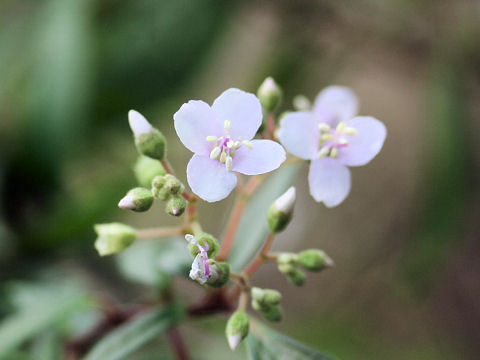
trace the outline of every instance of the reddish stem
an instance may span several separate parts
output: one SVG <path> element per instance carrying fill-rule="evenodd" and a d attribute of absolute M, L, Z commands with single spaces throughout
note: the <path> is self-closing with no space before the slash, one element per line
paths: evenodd
<path fill-rule="evenodd" d="M 245 271 L 245 274 L 249 276 L 253 274 L 264 261 L 267 257 L 270 249 L 273 243 L 274 238 L 275 234 L 274 233 L 270 233 L 267 237 L 267 238 L 257 258 L 249 265 Z"/>
<path fill-rule="evenodd" d="M 190 355 L 189 355 L 187 347 L 184 342 L 180 332 L 179 331 L 177 327 L 171 327 L 167 332 L 167 336 L 169 340 L 169 342 L 177 360 L 187 360 L 191 359 Z"/>

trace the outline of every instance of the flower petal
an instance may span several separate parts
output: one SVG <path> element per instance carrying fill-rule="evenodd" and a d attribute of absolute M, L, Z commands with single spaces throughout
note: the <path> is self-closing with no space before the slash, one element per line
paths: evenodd
<path fill-rule="evenodd" d="M 328 207 L 333 207 L 338 205 L 346 198 L 350 191 L 351 183 L 351 178 L 349 169 L 340 163 L 336 159 L 326 158 L 322 158 L 311 162 L 308 179 L 309 178 L 310 193 L 317 202 L 322 202 Z"/>
<path fill-rule="evenodd" d="M 288 114 L 281 119 L 281 126 L 277 134 L 280 141 L 291 154 L 303 159 L 312 159 L 316 157 L 319 147 L 319 133 L 318 125 L 314 117 L 311 113 L 303 112 L 293 112 Z"/>
<path fill-rule="evenodd" d="M 226 119 L 230 121 L 230 134 L 235 139 L 240 138 L 243 140 L 251 140 L 255 135 L 262 122 L 262 112 L 261 105 L 257 97 L 254 95 L 235 88 L 231 88 L 223 92 L 213 103 L 212 108 L 223 123 Z"/>
<path fill-rule="evenodd" d="M 282 146 L 276 142 L 269 140 L 251 140 L 252 148 L 249 148 L 245 146 L 240 147 L 235 153 L 234 157 L 232 170 L 248 175 L 256 175 L 265 173 L 276 169 L 286 160 L 286 153 Z"/>
<path fill-rule="evenodd" d="M 341 163 L 350 166 L 359 166 L 367 164 L 370 161 L 378 154 L 382 147 L 386 137 L 387 131 L 383 123 L 372 117 L 356 117 L 346 122 L 346 126 L 355 129 L 357 133 L 356 135 L 348 137 L 348 146 L 344 147 L 339 150 L 338 159 Z"/>
<path fill-rule="evenodd" d="M 179 110 L 174 115 L 174 124 L 177 134 L 184 145 L 191 151 L 198 154 L 205 155 L 209 154 L 211 150 L 212 144 L 206 141 L 206 136 L 223 136 L 223 124 L 209 105 L 202 101 L 192 100 L 187 103 L 183 104 Z"/>
<path fill-rule="evenodd" d="M 317 96 L 314 103 L 313 112 L 317 118 L 317 121 L 326 123 L 333 127 L 335 127 L 340 122 L 349 120 L 357 114 L 358 108 L 358 100 L 354 92 L 350 88 L 341 86 L 329 86 L 320 92 Z"/>
<path fill-rule="evenodd" d="M 213 202 L 221 200 L 227 197 L 237 184 L 237 178 L 235 174 L 226 170 L 225 164 L 219 162 L 219 161 L 210 159 L 209 156 L 203 156 L 195 154 L 188 163 L 187 168 L 187 178 L 189 185 L 194 193 L 204 200 L 209 202 Z"/>

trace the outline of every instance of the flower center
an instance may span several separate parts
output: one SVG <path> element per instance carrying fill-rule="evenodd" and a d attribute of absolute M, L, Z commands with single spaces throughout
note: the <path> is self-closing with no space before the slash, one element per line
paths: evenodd
<path fill-rule="evenodd" d="M 231 171 L 233 166 L 233 160 L 236 150 L 240 148 L 243 145 L 249 148 L 252 148 L 252 143 L 247 140 L 240 140 L 242 139 L 233 140 L 229 134 L 230 124 L 230 120 L 225 120 L 224 125 L 224 135 L 220 137 L 214 136 L 207 136 L 206 141 L 216 143 L 212 149 L 210 154 L 210 158 L 218 161 L 225 164 L 227 171 Z"/>
<path fill-rule="evenodd" d="M 320 132 L 320 140 L 318 156 L 320 158 L 327 157 L 336 158 L 338 155 L 339 148 L 348 147 L 348 137 L 355 136 L 357 132 L 354 128 L 347 127 L 345 122 L 340 122 L 334 130 L 329 125 L 325 123 L 321 123 L 318 125 Z"/>

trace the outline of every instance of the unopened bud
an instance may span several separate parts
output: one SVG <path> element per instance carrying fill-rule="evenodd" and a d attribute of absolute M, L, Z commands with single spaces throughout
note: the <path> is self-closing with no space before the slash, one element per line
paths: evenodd
<path fill-rule="evenodd" d="M 187 201 L 181 196 L 173 195 L 175 196 L 171 196 L 166 205 L 166 212 L 171 215 L 176 217 L 181 216 L 184 212 L 187 206 Z"/>
<path fill-rule="evenodd" d="M 296 265 L 298 260 L 298 255 L 294 253 L 286 252 L 282 252 L 284 253 L 279 253 L 277 256 L 277 263 L 280 264 L 292 264 Z"/>
<path fill-rule="evenodd" d="M 113 254 L 122 251 L 132 244 L 136 240 L 137 234 L 134 228 L 120 223 L 110 223 L 108 224 L 98 224 L 94 226 L 94 229 L 97 234 L 97 238 L 95 242 L 95 247 L 99 254 L 102 256 Z"/>
<path fill-rule="evenodd" d="M 306 277 L 306 275 L 301 271 L 297 268 L 296 262 L 291 261 L 287 262 L 280 262 L 277 258 L 278 266 L 278 270 L 282 273 L 295 285 L 300 286 L 304 284 Z"/>
<path fill-rule="evenodd" d="M 227 323 L 226 328 L 226 335 L 228 342 L 229 346 L 233 351 L 248 334 L 249 330 L 249 320 L 247 315 L 244 311 L 238 310 L 230 317 Z"/>
<path fill-rule="evenodd" d="M 184 185 L 174 176 L 170 174 L 167 174 L 161 177 L 155 177 L 152 182 L 152 191 L 155 197 L 163 201 L 165 201 L 169 199 L 171 195 L 178 195 L 182 194 L 185 189 Z"/>
<path fill-rule="evenodd" d="M 274 202 L 270 207 L 267 213 L 267 221 L 271 232 L 276 233 L 284 230 L 289 223 L 292 217 L 296 196 L 296 192 L 294 187 L 290 187 L 287 191 Z"/>
<path fill-rule="evenodd" d="M 165 175 L 166 173 L 162 165 L 159 161 L 146 156 L 140 155 L 137 161 L 134 166 L 134 173 L 139 184 L 144 187 L 150 187 L 153 179 L 157 176 Z"/>
<path fill-rule="evenodd" d="M 293 108 L 297 111 L 310 111 L 312 106 L 310 101 L 306 96 L 302 95 L 298 95 L 293 98 Z"/>
<path fill-rule="evenodd" d="M 229 280 L 230 276 L 230 265 L 225 262 L 217 262 L 211 259 L 208 261 L 210 265 L 210 275 L 206 283 L 211 287 L 215 288 L 219 288 L 224 286 Z"/>
<path fill-rule="evenodd" d="M 264 318 L 269 321 L 273 322 L 277 322 L 281 321 L 283 316 L 283 312 L 281 306 L 271 306 L 270 308 L 264 311 L 260 311 Z"/>
<path fill-rule="evenodd" d="M 324 251 L 317 249 L 309 249 L 303 251 L 298 254 L 298 263 L 307 270 L 312 271 L 320 271 L 326 268 L 334 265 L 333 261 Z"/>
<path fill-rule="evenodd" d="M 166 140 L 162 133 L 158 130 L 152 127 L 143 115 L 134 110 L 130 110 L 128 115 L 129 117 L 129 123 L 134 135 L 136 147 L 139 153 L 157 160 L 162 160 L 165 158 L 166 150 Z"/>
<path fill-rule="evenodd" d="M 282 93 L 281 89 L 271 77 L 267 77 L 260 86 L 257 92 L 257 97 L 258 97 L 265 112 L 266 113 L 271 113 L 275 111 L 279 106 L 281 102 L 282 97 Z"/>
<path fill-rule="evenodd" d="M 218 240 L 211 235 L 205 232 L 200 232 L 195 235 L 196 242 L 194 243 L 190 242 L 188 245 L 188 248 L 192 256 L 192 257 L 196 257 L 199 251 L 197 244 L 201 246 L 206 249 L 209 258 L 215 258 L 219 251 L 220 246 L 219 245 Z"/>
<path fill-rule="evenodd" d="M 154 198 L 150 190 L 142 187 L 139 187 L 132 189 L 128 192 L 126 196 L 122 198 L 118 204 L 119 208 L 127 210 L 132 210 L 138 212 L 143 212 L 149 210 L 153 203 Z"/>
<path fill-rule="evenodd" d="M 257 287 L 253 287 L 251 290 L 252 301 L 253 300 L 257 302 L 261 305 L 267 307 L 279 304 L 282 298 L 282 296 L 280 292 L 276 290 L 272 289 L 262 289 Z"/>

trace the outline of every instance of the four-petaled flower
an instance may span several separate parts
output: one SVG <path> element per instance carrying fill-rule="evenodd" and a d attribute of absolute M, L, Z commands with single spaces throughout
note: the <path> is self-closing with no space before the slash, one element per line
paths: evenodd
<path fill-rule="evenodd" d="M 194 260 L 189 274 L 190 278 L 202 284 L 206 283 L 210 276 L 210 267 L 208 261 L 208 252 L 209 248 L 207 243 L 205 243 L 205 246 L 201 246 L 193 235 L 189 234 L 184 236 L 188 243 L 194 244 L 197 247 L 199 251 Z"/>
<path fill-rule="evenodd" d="M 216 99 L 211 107 L 203 101 L 192 100 L 182 105 L 180 109 L 174 114 L 174 123 L 177 134 L 184 145 L 194 154 L 187 166 L 187 180 L 193 192 L 203 199 L 209 202 L 219 201 L 227 197 L 237 184 L 237 178 L 234 172 L 238 172 L 246 175 L 256 175 L 272 171 L 278 168 L 286 158 L 285 151 L 280 144 L 269 140 L 252 140 L 262 122 L 262 111 L 260 102 L 255 95 L 231 88 L 225 91 Z"/>
<path fill-rule="evenodd" d="M 350 172 L 346 166 L 358 166 L 365 165 L 376 156 L 382 147 L 386 136 L 386 128 L 380 121 L 372 117 L 355 117 L 359 103 L 354 93 L 348 88 L 337 86 L 332 86 L 324 89 L 316 98 L 312 112 L 293 112 L 286 115 L 281 121 L 281 126 L 278 132 L 278 138 L 288 151 L 297 157 L 311 161 L 309 172 L 309 182 L 310 192 L 316 201 L 322 202 L 328 207 L 332 207 L 341 203 L 348 195 L 351 185 Z"/>

